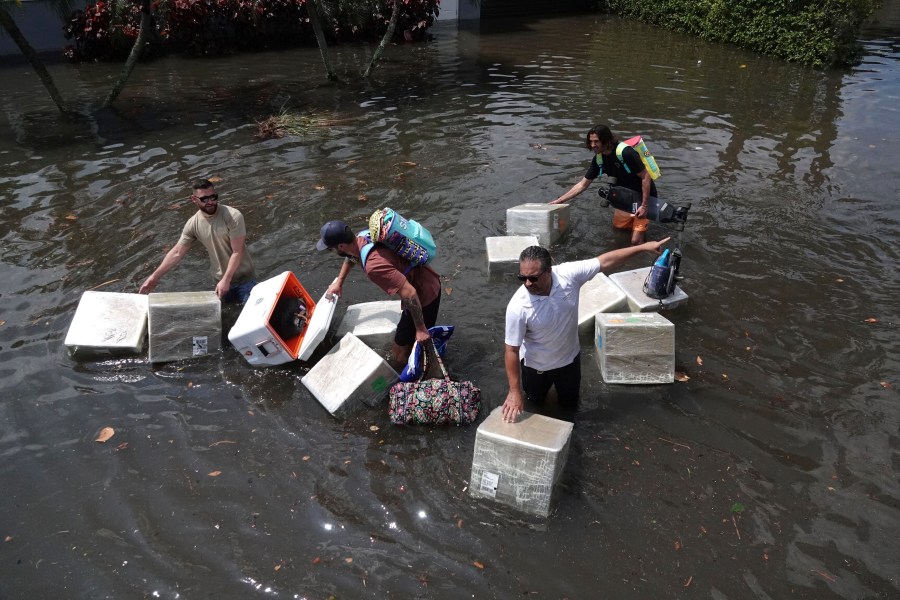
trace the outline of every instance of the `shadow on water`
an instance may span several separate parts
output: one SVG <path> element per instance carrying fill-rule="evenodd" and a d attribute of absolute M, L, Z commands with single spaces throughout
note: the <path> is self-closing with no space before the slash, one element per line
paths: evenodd
<path fill-rule="evenodd" d="M 612 18 L 584 16 L 499 22 L 476 29 L 438 26 L 428 44 L 391 47 L 371 82 L 355 79 L 370 49 L 349 47 L 331 50 L 343 82 L 325 83 L 317 50 L 299 50 L 198 61 L 171 58 L 141 65 L 115 107 L 84 121 L 61 120 L 28 70 L 5 70 L 0 125 L 0 349 L 4 399 L 0 404 L 4 531 L 1 597 L 210 597 L 214 596 L 373 597 L 668 597 L 694 592 L 715 598 L 889 598 L 898 594 L 898 442 L 897 234 L 900 215 L 896 103 L 900 85 L 896 32 L 866 38 L 867 58 L 853 70 L 820 72 Z M 376 206 L 390 205 L 424 222 L 436 234 L 444 293 L 441 319 L 457 326 L 446 361 L 454 376 L 480 385 L 489 411 L 507 394 L 502 355 L 504 309 L 516 282 L 487 274 L 483 237 L 505 234 L 505 209 L 521 203 L 550 201 L 580 178 L 591 157 L 581 145 L 587 127 L 605 121 L 620 135 L 642 133 L 661 165 L 660 196 L 695 203 L 684 237 L 687 304 L 665 315 L 676 325 L 676 368 L 690 379 L 667 387 L 604 384 L 593 347 L 583 347 L 582 402 L 551 518 L 539 519 L 468 496 L 475 428 L 392 428 L 383 409 L 363 409 L 343 421 L 331 418 L 299 382 L 315 361 L 254 370 L 229 346 L 205 359 L 150 366 L 146 356 L 74 361 L 62 343 L 79 297 L 87 289 L 134 292 L 173 242 L 190 214 L 187 185 L 196 176 L 217 176 L 222 201 L 245 213 L 250 251 L 263 278 L 292 269 L 313 297 L 321 295 L 340 265 L 313 249 L 322 222 L 339 217 L 360 225 Z M 622 244 L 591 189 L 573 202 L 570 232 L 552 250 L 556 262 L 589 257 Z M 66 98 L 86 107 L 119 71 L 116 65 L 53 66 Z M 254 123 L 284 107 L 322 118 L 306 136 L 259 141 Z M 161 282 L 161 292 L 211 288 L 205 255 L 196 250 Z M 356 271 L 348 282 L 336 320 L 350 304 L 384 297 Z M 105 425 L 117 431 L 106 445 L 92 441 Z M 638 40 L 652 53 L 622 54 Z M 654 225 L 650 238 L 671 233 Z"/>

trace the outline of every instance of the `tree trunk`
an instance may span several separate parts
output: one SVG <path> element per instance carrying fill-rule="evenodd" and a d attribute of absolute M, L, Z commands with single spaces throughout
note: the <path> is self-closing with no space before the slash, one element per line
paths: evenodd
<path fill-rule="evenodd" d="M 317 0 L 307 0 L 306 6 L 309 14 L 310 20 L 322 58 L 326 73 L 327 79 L 331 81 L 337 81 L 338 79 L 331 66 L 327 56 L 327 42 L 324 35 L 319 18 L 319 13 L 317 5 Z"/>
<path fill-rule="evenodd" d="M 0 23 L 19 48 L 34 69 L 60 112 L 64 115 L 71 116 L 75 113 L 67 109 L 61 96 L 50 74 L 36 52 L 21 32 L 14 21 L 5 8 L 0 7 Z"/>
<path fill-rule="evenodd" d="M 392 13 L 388 28 L 385 34 L 372 57 L 371 62 L 363 75 L 364 79 L 369 77 L 376 63 L 380 57 L 389 41 L 392 37 L 395 30 L 399 15 L 399 4 L 400 0 L 394 0 Z"/>
<path fill-rule="evenodd" d="M 150 6 L 150 0 L 142 0 L 141 17 L 138 35 L 131 50 L 121 73 L 116 83 L 102 104 L 100 109 L 109 107 L 122 90 L 136 65 L 139 59 L 151 30 L 153 21 Z"/>

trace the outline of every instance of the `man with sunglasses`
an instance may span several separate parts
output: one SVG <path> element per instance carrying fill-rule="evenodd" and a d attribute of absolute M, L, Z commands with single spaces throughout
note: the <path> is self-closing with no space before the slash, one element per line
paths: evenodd
<path fill-rule="evenodd" d="M 578 321 L 579 292 L 582 286 L 598 274 L 615 268 L 641 252 L 660 253 L 663 245 L 671 238 L 610 251 L 591 259 L 565 263 L 552 267 L 550 251 L 538 246 L 527 247 L 520 255 L 518 279 L 524 283 L 514 294 L 506 310 L 504 363 L 510 389 L 502 408 L 504 422 L 514 422 L 523 409 L 525 398 L 532 404 L 542 405 L 551 386 L 555 386 L 560 407 L 567 411 L 577 410 L 581 378 Z"/>
<path fill-rule="evenodd" d="M 206 248 L 210 261 L 210 272 L 216 282 L 215 292 L 223 302 L 246 302 L 252 288 L 256 283 L 254 266 L 245 245 L 246 229 L 243 216 L 238 210 L 218 203 L 218 196 L 210 180 L 201 179 L 194 182 L 191 200 L 198 210 L 187 222 L 178 241 L 166 255 L 159 266 L 141 285 L 139 293 L 146 294 L 153 291 L 161 278 L 182 260 L 196 240 Z"/>

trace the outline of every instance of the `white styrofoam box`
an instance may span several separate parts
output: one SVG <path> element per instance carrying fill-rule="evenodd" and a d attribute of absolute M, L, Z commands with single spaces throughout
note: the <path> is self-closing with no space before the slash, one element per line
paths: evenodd
<path fill-rule="evenodd" d="M 281 274 L 256 284 L 252 290 L 228 336 L 229 341 L 242 354 L 249 364 L 256 366 L 267 366 L 283 364 L 297 359 L 300 347 L 311 329 L 308 325 L 299 335 L 293 335 L 296 331 L 285 333 L 284 327 L 278 325 L 280 317 L 276 308 L 281 300 L 288 301 L 295 298 L 301 299 L 307 308 L 307 314 L 311 320 L 315 315 L 317 305 L 308 294 L 294 274 L 288 270 Z"/>
<path fill-rule="evenodd" d="M 534 235 L 538 237 L 541 245 L 547 247 L 557 242 L 568 229 L 569 223 L 570 206 L 566 204 L 527 203 L 507 209 L 507 235 Z"/>
<path fill-rule="evenodd" d="M 540 245 L 537 237 L 533 235 L 525 236 L 502 236 L 485 238 L 488 266 L 489 272 L 516 272 L 518 269 L 520 253 L 526 248 L 535 245 Z"/>
<path fill-rule="evenodd" d="M 612 274 L 609 279 L 622 289 L 626 296 L 631 311 L 638 312 L 654 312 L 661 309 L 672 309 L 682 304 L 688 300 L 688 295 L 677 286 L 669 297 L 661 300 L 651 298 L 643 293 L 643 284 L 650 271 L 651 267 L 644 268 Z"/>
<path fill-rule="evenodd" d="M 65 345 L 72 354 L 97 354 L 127 352 L 138 353 L 142 351 L 147 330 L 148 302 L 148 295 L 139 294 L 92 291 L 85 291 L 80 299 L 65 339 Z"/>
<path fill-rule="evenodd" d="M 399 380 L 398 375 L 385 360 L 353 334 L 348 333 L 301 379 L 302 383 L 323 406 L 334 416 L 344 415 L 358 408 L 362 402 L 373 407 L 387 397 L 390 387 Z"/>
<path fill-rule="evenodd" d="M 190 292 L 150 293 L 149 298 L 148 322 L 149 326 L 149 359 L 151 363 L 172 361 L 202 356 L 218 351 L 221 347 L 221 302 L 214 291 Z"/>
<path fill-rule="evenodd" d="M 579 334 L 584 338 L 592 340 L 594 335 L 594 319 L 596 314 L 602 312 L 621 312 L 627 310 L 628 305 L 625 293 L 604 274 L 600 273 L 581 287 L 579 295 L 579 309 L 578 316 Z"/>
<path fill-rule="evenodd" d="M 514 423 L 507 423 L 502 420 L 502 406 L 495 409 L 477 428 L 469 489 L 472 496 L 492 499 L 529 513 L 545 517 L 549 514 L 552 491 L 565 466 L 573 423 L 523 411 Z"/>
<path fill-rule="evenodd" d="M 595 317 L 596 325 L 595 342 L 597 350 L 596 354 L 604 381 L 608 383 L 629 384 L 649 384 L 672 383 L 674 379 L 674 357 L 675 341 L 674 324 L 658 313 L 598 313 Z"/>
<path fill-rule="evenodd" d="M 385 349 L 390 347 L 398 324 L 402 314 L 401 301 L 396 300 L 361 303 L 349 306 L 336 331 L 336 336 L 341 337 L 350 332 L 371 347 L 377 349 Z"/>
<path fill-rule="evenodd" d="M 304 335 L 297 357 L 300 360 L 308 360 L 314 351 L 325 337 L 330 327 L 337 304 L 339 300 L 339 296 L 335 295 L 329 295 L 325 293 L 316 304 L 315 310 L 310 318 L 308 328 Z"/>

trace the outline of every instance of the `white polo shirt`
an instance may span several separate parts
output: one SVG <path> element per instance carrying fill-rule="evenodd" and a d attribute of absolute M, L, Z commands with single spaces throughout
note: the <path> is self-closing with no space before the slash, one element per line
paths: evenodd
<path fill-rule="evenodd" d="M 533 295 L 523 285 L 516 291 L 508 304 L 506 313 L 505 344 L 520 347 L 520 357 L 524 359 L 525 365 L 540 371 L 555 369 L 571 364 L 580 351 L 578 332 L 579 289 L 601 271 L 600 261 L 596 258 L 566 263 L 551 267 L 552 284 L 549 296 Z"/>

